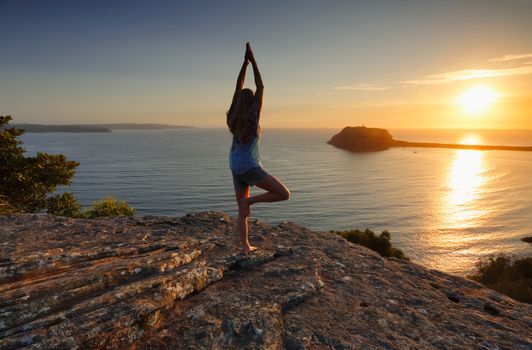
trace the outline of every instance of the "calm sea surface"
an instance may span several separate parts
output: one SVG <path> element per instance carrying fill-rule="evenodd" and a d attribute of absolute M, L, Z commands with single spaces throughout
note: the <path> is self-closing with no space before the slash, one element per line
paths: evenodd
<path fill-rule="evenodd" d="M 446 149 L 408 149 L 396 148 L 381 152 L 361 154 L 350 153 L 330 146 L 325 142 L 339 130 L 266 129 L 264 133 L 261 146 L 263 164 L 268 171 L 283 180 L 293 195 L 288 202 L 255 205 L 253 216 L 272 224 L 288 220 L 319 230 L 360 228 L 391 232 L 393 244 L 404 250 L 412 260 L 428 267 L 458 274 L 468 273 L 479 258 L 501 253 L 523 256 L 532 254 L 532 245 L 519 241 L 522 237 L 532 235 L 532 152 L 456 150 Z M 228 153 L 231 137 L 225 129 L 183 129 L 151 131 L 116 131 L 112 133 L 27 133 L 22 137 L 28 152 L 62 153 L 81 163 L 70 189 L 85 207 L 108 194 L 129 202 L 140 215 L 155 214 L 181 216 L 188 212 L 216 210 L 237 214 L 231 176 L 228 166 Z M 532 145 L 532 131 L 452 131 L 430 130 L 390 130 L 395 138 L 410 141 L 455 142 L 503 145 Z"/>

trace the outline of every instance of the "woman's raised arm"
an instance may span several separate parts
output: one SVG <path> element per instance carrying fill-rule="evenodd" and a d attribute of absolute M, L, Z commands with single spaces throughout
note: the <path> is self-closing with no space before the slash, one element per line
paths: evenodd
<path fill-rule="evenodd" d="M 234 107 L 244 84 L 247 66 L 249 63 L 249 61 L 247 57 L 245 57 L 244 61 L 241 68 L 237 79 L 235 91 L 233 97 L 229 111 L 231 111 Z"/>
<path fill-rule="evenodd" d="M 247 43 L 246 53 L 246 57 L 251 63 L 253 68 L 255 84 L 256 86 L 255 96 L 254 101 L 258 104 L 260 108 L 262 105 L 264 85 L 262 79 L 260 72 L 252 51 L 249 45 L 249 43 Z"/>

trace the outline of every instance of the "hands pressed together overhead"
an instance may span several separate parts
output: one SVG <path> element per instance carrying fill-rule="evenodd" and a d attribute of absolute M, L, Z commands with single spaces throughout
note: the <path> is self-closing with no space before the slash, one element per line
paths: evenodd
<path fill-rule="evenodd" d="M 253 52 L 250 46 L 249 42 L 247 42 L 244 60 L 237 79 L 236 86 L 232 101 L 231 106 L 229 110 L 233 109 L 243 87 L 247 68 L 248 64 L 250 63 L 252 64 L 255 83 L 256 87 L 255 96 L 255 100 L 259 102 L 256 103 L 260 106 L 262 105 L 262 99 L 264 86 L 262 80 L 256 60 L 255 60 Z"/>
<path fill-rule="evenodd" d="M 249 42 L 246 43 L 245 60 L 247 63 L 255 61 L 254 60 L 253 52 L 249 43 Z"/>

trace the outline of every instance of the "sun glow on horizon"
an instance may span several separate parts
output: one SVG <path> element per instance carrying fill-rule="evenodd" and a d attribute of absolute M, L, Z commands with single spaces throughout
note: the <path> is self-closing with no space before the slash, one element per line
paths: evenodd
<path fill-rule="evenodd" d="M 457 104 L 461 106 L 468 114 L 477 115 L 482 114 L 488 111 L 493 102 L 501 95 L 489 87 L 485 86 L 475 86 L 466 91 L 456 99 Z"/>
<path fill-rule="evenodd" d="M 481 144 L 481 141 L 477 135 L 475 135 L 471 134 L 473 135 L 468 135 L 462 138 L 459 142 L 459 144 L 468 145 L 477 145 Z"/>

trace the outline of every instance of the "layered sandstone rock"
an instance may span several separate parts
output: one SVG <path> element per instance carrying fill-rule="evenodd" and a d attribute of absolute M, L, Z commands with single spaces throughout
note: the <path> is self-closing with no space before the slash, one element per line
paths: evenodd
<path fill-rule="evenodd" d="M 83 220 L 34 215 L 0 218 L 0 348 L 68 349 L 115 348 L 151 349 L 177 348 L 190 349 L 474 349 L 532 349 L 532 306 L 515 301 L 469 280 L 426 269 L 413 263 L 383 258 L 366 248 L 352 244 L 333 234 L 313 231 L 288 222 L 274 227 L 252 220 L 250 227 L 252 241 L 260 250 L 249 256 L 239 255 L 236 243 L 236 224 L 227 214 L 207 212 L 177 218 L 165 217 L 122 218 Z"/>

